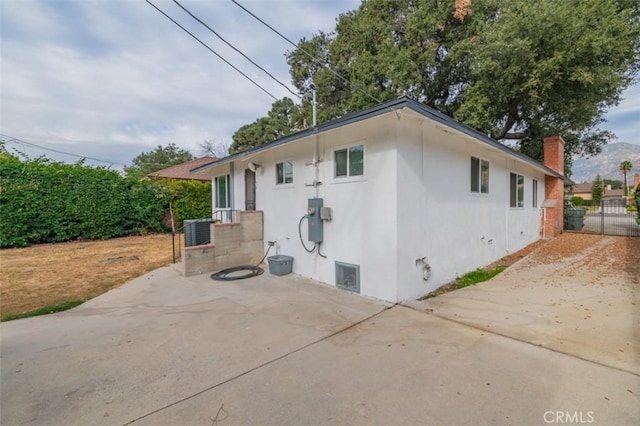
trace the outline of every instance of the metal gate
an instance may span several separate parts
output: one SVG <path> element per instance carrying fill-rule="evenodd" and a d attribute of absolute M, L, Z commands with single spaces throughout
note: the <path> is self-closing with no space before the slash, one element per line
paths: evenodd
<path fill-rule="evenodd" d="M 599 206 L 597 206 L 591 210 L 587 211 L 584 217 L 584 226 L 579 232 L 607 235 L 630 236 L 640 236 L 640 225 L 637 221 L 637 212 L 628 210 L 626 199 L 602 199 Z"/>

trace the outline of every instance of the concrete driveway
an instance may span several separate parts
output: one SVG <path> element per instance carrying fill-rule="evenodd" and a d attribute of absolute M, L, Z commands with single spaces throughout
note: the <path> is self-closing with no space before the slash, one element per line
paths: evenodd
<path fill-rule="evenodd" d="M 411 306 L 451 320 L 520 340 L 640 375 L 640 238 L 575 234 L 562 234 L 490 281 L 420 302 L 410 302 Z"/>
<path fill-rule="evenodd" d="M 639 424 L 640 378 L 635 374 L 546 349 L 403 306 L 387 305 L 293 276 L 277 277 L 267 276 L 231 283 L 213 282 L 206 276 L 183 278 L 170 268 L 161 268 L 66 313 L 1 323 L 1 376 L 0 423 L 4 425 L 42 424 L 55 425 L 158 425 L 445 424 L 556 424 L 559 416 L 578 416 L 595 424 Z"/>

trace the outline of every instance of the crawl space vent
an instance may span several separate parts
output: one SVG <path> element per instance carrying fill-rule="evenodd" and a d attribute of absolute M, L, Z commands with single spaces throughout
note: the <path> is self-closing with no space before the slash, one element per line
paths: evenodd
<path fill-rule="evenodd" d="M 336 286 L 343 289 L 357 293 L 360 293 L 360 269 L 359 265 L 355 265 L 341 262 L 335 262 L 336 276 Z"/>

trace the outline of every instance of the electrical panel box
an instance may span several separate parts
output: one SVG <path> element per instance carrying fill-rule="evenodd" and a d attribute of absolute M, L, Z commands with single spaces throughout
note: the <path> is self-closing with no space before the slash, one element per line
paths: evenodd
<path fill-rule="evenodd" d="M 323 222 L 321 218 L 321 211 L 323 207 L 323 199 L 319 198 L 312 198 L 308 200 L 308 210 L 307 214 L 308 224 L 308 237 L 309 241 L 314 242 L 323 242 Z"/>

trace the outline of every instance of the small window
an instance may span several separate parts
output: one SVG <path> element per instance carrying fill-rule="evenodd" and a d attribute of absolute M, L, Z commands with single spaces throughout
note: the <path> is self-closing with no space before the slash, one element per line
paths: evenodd
<path fill-rule="evenodd" d="M 532 204 L 533 208 L 537 208 L 538 206 L 538 181 L 534 179 L 533 181 L 532 190 Z"/>
<path fill-rule="evenodd" d="M 485 160 L 481 160 L 475 157 L 471 157 L 471 192 L 489 193 L 489 162 Z"/>
<path fill-rule="evenodd" d="M 524 178 L 522 175 L 511 173 L 510 176 L 510 207 L 515 208 L 520 208 L 524 207 Z"/>
<path fill-rule="evenodd" d="M 335 171 L 335 177 L 361 176 L 364 174 L 364 144 L 352 147 L 334 151 Z"/>
<path fill-rule="evenodd" d="M 215 178 L 215 187 L 216 191 L 215 206 L 217 208 L 230 208 L 230 202 L 229 185 L 230 175 L 220 176 Z"/>
<path fill-rule="evenodd" d="M 276 184 L 288 184 L 293 183 L 293 161 L 284 161 L 286 162 L 276 163 Z"/>

